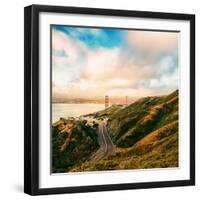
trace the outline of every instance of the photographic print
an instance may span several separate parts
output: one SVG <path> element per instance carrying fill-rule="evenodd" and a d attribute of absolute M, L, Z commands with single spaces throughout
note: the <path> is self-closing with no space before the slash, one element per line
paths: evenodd
<path fill-rule="evenodd" d="M 179 70 L 179 31 L 171 31 L 140 29 L 126 29 L 99 27 L 89 27 L 58 25 L 51 25 L 51 104 L 51 173 L 67 173 L 117 170 L 129 170 L 161 168 L 179 168 Z"/>
<path fill-rule="evenodd" d="M 93 8 L 33 5 L 24 8 L 24 112 L 24 192 L 31 195 L 71 193 L 166 187 L 194 185 L 195 181 L 195 15 L 191 14 L 105 9 Z"/>

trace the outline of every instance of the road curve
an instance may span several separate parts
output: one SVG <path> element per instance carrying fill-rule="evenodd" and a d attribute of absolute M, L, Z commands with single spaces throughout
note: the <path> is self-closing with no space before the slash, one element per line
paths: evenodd
<path fill-rule="evenodd" d="M 98 140 L 100 147 L 98 151 L 93 155 L 90 161 L 97 161 L 108 155 L 112 153 L 115 147 L 110 137 L 107 129 L 106 122 L 104 121 L 100 122 L 99 121 L 98 132 Z"/>

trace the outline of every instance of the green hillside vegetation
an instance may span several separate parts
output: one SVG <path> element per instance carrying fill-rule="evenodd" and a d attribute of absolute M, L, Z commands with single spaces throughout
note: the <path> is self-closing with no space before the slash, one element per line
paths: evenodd
<path fill-rule="evenodd" d="M 132 104 L 120 110 L 110 117 L 109 124 L 109 131 L 115 144 L 119 147 L 129 147 L 131 146 L 148 134 L 153 131 L 175 120 L 178 120 L 178 90 L 168 96 L 154 97 L 147 97 L 143 98 Z"/>
<path fill-rule="evenodd" d="M 94 116 L 94 118 L 101 119 L 102 117 L 102 119 L 106 117 L 106 118 L 110 118 L 114 115 L 120 110 L 124 107 L 121 105 L 113 105 L 109 107 L 104 110 L 101 111 L 96 113 Z"/>
<path fill-rule="evenodd" d="M 96 162 L 86 162 L 82 164 L 71 169 L 72 172 L 81 171 L 86 171 L 109 170 L 113 170 L 136 169 L 159 168 L 174 167 L 178 167 L 178 123 L 179 122 L 175 121 L 149 134 L 139 141 L 136 144 L 129 148 L 117 148 L 114 154 L 109 156 L 108 157 Z"/>
<path fill-rule="evenodd" d="M 95 123 L 92 127 L 87 125 L 86 126 L 86 121 L 67 120 L 62 118 L 52 126 L 52 172 L 56 173 L 57 172 L 65 172 L 69 170 L 73 165 L 81 163 L 85 161 L 91 156 L 93 152 L 99 148 L 98 141 L 98 137 L 96 129 L 97 129 L 97 125 Z"/>
<path fill-rule="evenodd" d="M 53 125 L 53 168 L 54 172 L 64 172 L 90 171 L 113 170 L 136 169 L 157 168 L 174 167 L 178 167 L 178 90 L 177 90 L 169 95 L 152 97 L 148 97 L 142 98 L 128 106 L 114 105 L 102 111 L 96 113 L 92 116 L 97 119 L 108 119 L 108 131 L 116 147 L 113 153 L 97 161 L 91 161 L 90 158 L 96 152 L 98 148 L 97 123 L 92 126 L 88 126 L 86 122 L 73 120 L 72 122 L 63 120 L 61 124 L 58 123 Z M 65 134 L 60 133 L 64 130 Z M 69 127 L 71 131 L 68 130 Z"/>

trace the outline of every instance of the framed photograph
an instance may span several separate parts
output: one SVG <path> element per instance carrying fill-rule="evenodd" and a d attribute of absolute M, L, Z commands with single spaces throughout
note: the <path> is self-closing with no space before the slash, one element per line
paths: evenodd
<path fill-rule="evenodd" d="M 118 10 L 72 7 L 33 5 L 25 8 L 25 71 L 24 158 L 24 192 L 33 195 L 84 192 L 132 189 L 195 185 L 195 16 L 191 14 L 185 14 Z"/>

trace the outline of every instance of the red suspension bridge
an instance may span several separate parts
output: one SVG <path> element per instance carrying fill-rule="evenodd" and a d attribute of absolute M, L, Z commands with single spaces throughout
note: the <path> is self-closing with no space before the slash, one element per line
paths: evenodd
<path fill-rule="evenodd" d="M 112 105 L 113 103 L 112 104 L 110 96 L 106 95 L 105 98 L 105 108 L 106 108 Z M 123 98 L 121 102 L 123 102 L 120 104 L 126 105 L 124 106 L 128 105 L 128 96 L 125 96 L 124 100 Z"/>

